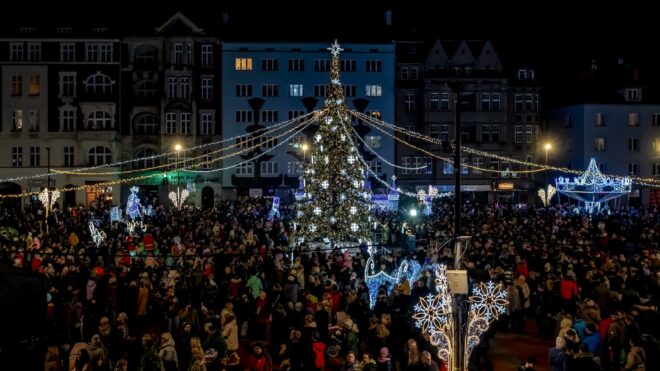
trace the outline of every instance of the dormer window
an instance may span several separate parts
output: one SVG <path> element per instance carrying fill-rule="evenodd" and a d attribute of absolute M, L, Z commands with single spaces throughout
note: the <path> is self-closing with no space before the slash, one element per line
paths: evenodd
<path fill-rule="evenodd" d="M 523 69 L 522 69 L 518 71 L 518 79 L 521 80 L 526 80 L 527 78 L 527 71 Z"/>
<path fill-rule="evenodd" d="M 627 88 L 625 92 L 625 100 L 628 101 L 641 101 L 641 88 Z"/>

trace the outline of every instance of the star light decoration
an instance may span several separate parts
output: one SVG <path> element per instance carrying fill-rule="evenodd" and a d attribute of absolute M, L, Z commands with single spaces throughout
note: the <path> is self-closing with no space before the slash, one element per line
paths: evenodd
<path fill-rule="evenodd" d="M 186 189 L 181 190 L 180 188 L 177 188 L 176 192 L 172 190 L 169 194 L 169 198 L 177 209 L 181 209 L 181 207 L 189 196 L 190 192 Z"/>
<path fill-rule="evenodd" d="M 543 189 L 542 188 L 538 190 L 538 195 L 542 202 L 544 206 L 545 207 L 546 207 L 550 205 L 550 201 L 555 194 L 556 193 L 556 189 L 553 185 L 548 185 L 547 190 L 547 191 Z"/>

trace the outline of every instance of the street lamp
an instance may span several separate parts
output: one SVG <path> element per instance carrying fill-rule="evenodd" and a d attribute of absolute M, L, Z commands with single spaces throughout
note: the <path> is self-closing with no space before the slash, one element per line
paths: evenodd
<path fill-rule="evenodd" d="M 545 153 L 545 187 L 546 200 L 545 205 L 549 205 L 549 200 L 548 196 L 549 192 L 548 185 L 549 185 L 548 178 L 548 174 L 549 176 L 547 165 L 548 167 L 548 153 L 552 148 L 552 144 L 548 142 L 547 141 L 544 145 Z"/>
<path fill-rule="evenodd" d="M 303 152 L 303 163 L 307 162 L 306 161 L 306 153 L 309 148 L 308 144 L 307 143 L 303 143 L 301 147 L 301 148 Z"/>

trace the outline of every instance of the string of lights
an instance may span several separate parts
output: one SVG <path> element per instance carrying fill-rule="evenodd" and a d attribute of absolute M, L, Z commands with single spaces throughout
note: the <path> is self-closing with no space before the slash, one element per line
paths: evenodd
<path fill-rule="evenodd" d="M 197 156 L 170 163 L 161 164 L 143 168 L 137 169 L 109 172 L 86 172 L 82 173 L 77 170 L 52 170 L 55 172 L 62 174 L 84 176 L 120 175 L 155 170 L 167 167 L 182 165 L 182 169 L 186 168 L 186 163 L 213 155 L 233 148 L 242 146 L 244 142 L 237 142 L 227 147 L 224 147 L 214 151 Z M 267 137 L 264 141 L 256 139 L 261 138 L 268 133 L 279 129 L 281 128 L 274 129 L 270 131 L 248 140 L 255 143 L 253 146 L 245 148 L 240 151 L 230 154 L 230 156 L 221 158 L 224 159 L 260 147 L 283 136 L 313 120 L 312 118 L 302 122 L 298 125 L 277 136 L 271 137 Z M 188 150 L 183 149 L 179 151 L 184 152 Z"/>
<path fill-rule="evenodd" d="M 357 132 L 352 126 L 352 130 L 355 135 L 358 139 L 367 149 L 373 153 L 381 160 L 388 165 L 389 165 L 396 168 L 404 170 L 419 170 L 427 168 L 427 165 L 416 167 L 407 167 L 395 164 L 389 161 L 383 157 L 376 151 L 370 146 L 367 143 Z"/>
<path fill-rule="evenodd" d="M 109 186 L 119 184 L 129 183 L 134 181 L 146 179 L 163 175 L 159 173 L 152 174 L 128 178 L 104 182 L 98 183 L 91 185 L 85 185 L 73 187 L 68 187 L 58 188 L 57 190 L 61 192 L 81 190 L 89 188 Z M 285 140 L 284 142 L 288 141 L 289 139 L 309 125 L 314 119 L 310 119 L 289 130 L 285 133 L 289 133 L 296 130 L 293 135 Z M 38 194 L 40 192 L 22 192 L 24 193 L 0 195 L 0 199 L 7 198 L 17 198 L 26 197 Z M 209 163 L 222 160 L 250 150 L 256 147 L 242 149 L 241 151 L 240 151 L 216 158 L 208 162 Z M 269 152 L 276 147 L 273 148 L 259 155 L 245 161 L 243 163 L 251 161 Z M 226 170 L 240 165 L 232 165 L 232 166 L 214 170 L 217 171 Z M 206 162 L 192 165 L 192 167 L 200 166 L 206 164 Z M 268 139 L 273 141 L 275 137 Z M 287 134 L 281 134 L 278 138 L 282 136 Z M 259 145 L 260 147 L 263 143 Z"/>
<path fill-rule="evenodd" d="M 0 182 L 13 182 L 63 174 L 74 175 L 71 173 L 82 172 L 101 168 L 112 167 L 116 167 L 131 163 L 140 161 L 153 160 L 174 155 L 177 151 L 172 151 L 150 156 L 140 157 L 112 163 L 73 169 L 69 171 L 55 170 L 51 170 L 51 173 L 44 173 L 18 177 L 0 179 Z M 285 121 L 266 127 L 259 129 L 253 133 L 249 133 L 238 135 L 233 137 L 182 149 L 182 151 L 192 151 L 212 146 L 242 138 L 254 135 L 254 133 L 266 131 L 258 136 L 262 136 L 270 132 L 298 121 L 305 119 L 311 115 L 315 115 L 319 111 L 314 111 L 289 120 Z M 103 173 L 102 175 L 112 175 L 117 174 L 117 172 Z M 94 175 L 89 172 L 84 175 Z M 138 171 L 145 171 L 143 168 Z"/>
<path fill-rule="evenodd" d="M 537 172 L 549 170 L 553 170 L 571 174 L 582 175 L 585 171 L 576 170 L 557 166 L 534 163 L 492 153 L 478 150 L 470 147 L 460 146 L 463 151 L 485 157 L 496 159 L 504 162 L 515 163 L 521 165 L 537 167 L 540 169 L 521 171 L 516 171 L 517 173 L 530 172 Z M 426 136 L 422 134 L 399 127 L 356 111 L 350 111 L 351 114 L 371 124 L 375 127 L 381 125 L 401 133 L 433 144 L 442 145 L 442 141 Z M 635 176 L 626 176 L 605 174 L 606 176 L 619 179 L 628 178 L 638 184 L 652 187 L 656 187 L 660 186 L 660 179 Z"/>

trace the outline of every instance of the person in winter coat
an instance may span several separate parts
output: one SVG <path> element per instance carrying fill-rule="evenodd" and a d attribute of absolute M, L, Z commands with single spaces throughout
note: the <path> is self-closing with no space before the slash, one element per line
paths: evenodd
<path fill-rule="evenodd" d="M 187 370 L 190 371 L 207 371 L 207 370 L 204 358 L 204 352 L 202 348 L 196 347 L 192 349 L 192 362 Z"/>
<path fill-rule="evenodd" d="M 380 350 L 378 359 L 377 360 L 378 370 L 381 371 L 391 371 L 395 368 L 393 368 L 393 364 L 391 356 L 387 347 L 382 347 Z"/>
<path fill-rule="evenodd" d="M 238 331 L 239 331 L 237 322 L 236 317 L 233 313 L 227 313 L 224 317 L 223 321 L 222 332 L 227 344 L 228 354 L 235 353 L 239 348 L 239 336 Z"/>
<path fill-rule="evenodd" d="M 548 364 L 551 371 L 566 371 L 566 364 L 567 356 L 565 348 L 566 346 L 566 342 L 564 338 L 560 336 L 556 338 L 556 344 L 554 348 L 549 349 L 548 358 Z"/>
<path fill-rule="evenodd" d="M 627 355 L 625 366 L 625 371 L 646 371 L 645 363 L 646 361 L 646 355 L 642 346 L 640 337 L 635 337 L 630 340 L 631 349 Z"/>
<path fill-rule="evenodd" d="M 360 369 L 354 352 L 350 350 L 347 354 L 346 358 L 346 362 L 342 370 L 343 371 L 359 371 Z"/>
<path fill-rule="evenodd" d="M 270 357 L 267 353 L 259 343 L 256 343 L 253 348 L 253 353 L 249 361 L 249 367 L 250 371 L 272 371 L 272 361 Z"/>
<path fill-rule="evenodd" d="M 175 346 L 175 342 L 172 336 L 169 332 L 166 332 L 161 335 L 161 343 L 159 348 L 158 355 L 163 362 L 164 367 L 166 371 L 174 371 L 178 370 L 178 361 L 177 352 Z"/>
<path fill-rule="evenodd" d="M 311 346 L 313 361 L 313 365 L 315 370 L 323 370 L 325 366 L 325 353 L 326 345 L 320 340 L 320 336 L 318 332 L 314 332 L 311 337 L 312 342 Z"/>

